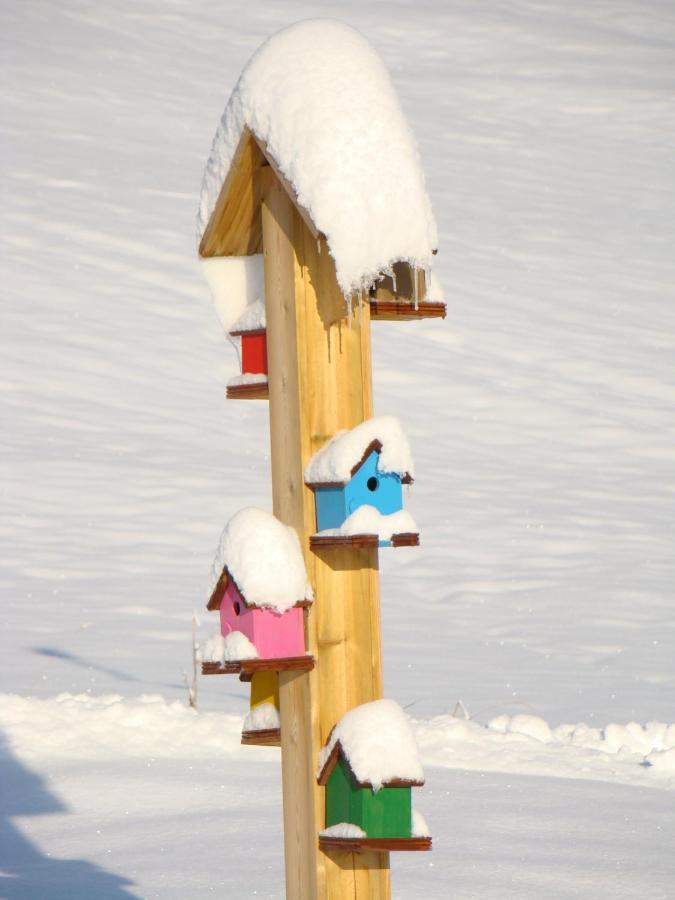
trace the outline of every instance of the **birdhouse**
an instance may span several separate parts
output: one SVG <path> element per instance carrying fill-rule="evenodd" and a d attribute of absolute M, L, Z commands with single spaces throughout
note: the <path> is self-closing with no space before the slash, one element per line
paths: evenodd
<path fill-rule="evenodd" d="M 241 376 L 231 379 L 227 386 L 227 399 L 265 399 L 269 397 L 267 374 L 268 376 L 265 311 L 264 300 L 258 299 L 250 305 L 233 325 L 229 333 L 232 339 L 240 341 Z"/>
<path fill-rule="evenodd" d="M 262 399 L 268 397 L 264 289 L 264 270 L 262 253 L 247 256 L 207 257 L 200 261 L 210 287 L 217 315 L 234 345 L 239 347 L 240 373 L 227 382 L 227 399 Z"/>
<path fill-rule="evenodd" d="M 324 849 L 380 850 L 397 849 L 430 849 L 431 841 L 422 818 L 412 810 L 412 787 L 424 784 L 424 775 L 409 722 L 400 706 L 391 700 L 378 700 L 357 707 L 343 716 L 333 730 L 328 742 L 321 752 L 318 783 L 325 786 L 325 827 L 320 836 L 320 846 Z"/>
<path fill-rule="evenodd" d="M 412 483 L 413 463 L 407 439 L 397 419 L 385 416 L 370 419 L 351 430 L 339 433 L 311 459 L 305 470 L 305 483 L 314 490 L 317 533 L 311 537 L 310 545 L 314 548 L 336 545 L 363 546 L 394 546 L 415 545 L 419 543 L 419 533 L 414 520 L 403 508 L 402 485 Z"/>
<path fill-rule="evenodd" d="M 212 643 L 210 658 L 203 663 L 203 674 L 252 673 L 264 671 L 312 668 L 313 659 L 305 654 L 303 609 L 312 602 L 312 592 L 308 582 L 298 539 L 294 530 L 262 510 L 250 508 L 239 511 L 230 521 L 223 533 L 215 562 L 207 608 L 220 613 L 220 640 Z"/>
<path fill-rule="evenodd" d="M 278 677 L 276 672 L 268 671 L 260 671 L 250 675 L 239 674 L 240 680 L 246 681 L 250 679 L 250 709 L 244 721 L 241 739 L 241 743 L 245 745 L 280 746 L 280 725 Z"/>
<path fill-rule="evenodd" d="M 406 321 L 427 318 L 445 318 L 447 310 L 441 285 L 432 268 L 420 269 L 400 261 L 393 264 L 391 273 L 380 278 L 371 288 L 369 294 L 370 316 L 374 320 Z"/>

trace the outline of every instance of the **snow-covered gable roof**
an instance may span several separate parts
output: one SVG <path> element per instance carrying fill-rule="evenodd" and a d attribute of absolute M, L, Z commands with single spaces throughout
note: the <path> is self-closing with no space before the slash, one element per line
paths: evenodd
<path fill-rule="evenodd" d="M 382 416 L 369 419 L 350 430 L 338 432 L 325 446 L 314 455 L 305 468 L 304 477 L 307 485 L 346 484 L 365 461 L 373 450 L 379 451 L 378 470 L 383 473 L 400 473 L 403 482 L 410 482 L 414 476 L 414 465 L 408 440 L 398 419 L 392 416 Z"/>
<path fill-rule="evenodd" d="M 325 785 L 340 752 L 344 756 L 359 786 L 370 786 L 376 791 L 384 785 L 392 784 L 407 785 L 420 785 L 424 783 L 424 774 L 417 747 L 409 721 L 401 707 L 394 700 L 383 699 L 361 705 L 347 712 L 334 727 L 327 744 L 320 752 L 318 780 Z"/>
<path fill-rule="evenodd" d="M 223 588 L 227 578 L 232 578 L 245 603 L 249 606 L 270 608 L 281 614 L 295 605 L 313 600 L 312 589 L 308 582 L 300 545 L 296 532 L 265 511 L 253 507 L 240 510 L 229 521 L 222 534 L 213 566 L 209 592 L 209 607 L 213 608 L 214 595 Z"/>
<path fill-rule="evenodd" d="M 421 268 L 430 266 L 437 243 L 437 232 L 414 138 L 381 57 L 358 31 L 335 20 L 317 19 L 299 22 L 270 37 L 249 60 L 232 92 L 218 128 L 204 174 L 198 216 L 198 235 L 201 240 L 218 203 L 218 198 L 247 131 L 252 133 L 293 191 L 300 209 L 308 214 L 317 232 L 324 234 L 335 262 L 338 283 L 345 294 L 368 287 L 398 260 Z"/>

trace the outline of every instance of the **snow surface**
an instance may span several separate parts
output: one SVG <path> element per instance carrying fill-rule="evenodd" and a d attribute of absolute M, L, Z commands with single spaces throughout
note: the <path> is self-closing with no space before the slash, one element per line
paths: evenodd
<path fill-rule="evenodd" d="M 414 900 L 470 900 L 667 899 L 675 882 L 673 777 L 644 759 L 667 760 L 670 750 L 622 751 L 600 734 L 618 734 L 630 723 L 673 722 L 675 637 L 673 532 L 675 349 L 675 205 L 672 182 L 675 11 L 669 2 L 627 0 L 393 4 L 325 1 L 319 14 L 347 18 L 381 52 L 418 140 L 442 238 L 434 266 L 449 296 L 447 320 L 372 325 L 375 410 L 400 415 L 423 475 L 407 505 L 425 528 L 422 548 L 380 555 L 385 685 L 412 717 L 428 782 L 414 796 L 434 828 L 431 854 L 392 854 L 392 894 Z M 37 1 L 0 7 L 3 71 L 0 230 L 3 299 L 0 395 L 3 429 L 0 684 L 18 706 L 0 702 L 0 858 L 0 895 L 16 898 L 183 900 L 212 893 L 279 900 L 283 895 L 279 750 L 239 746 L 250 690 L 233 678 L 199 678 L 199 714 L 189 710 L 181 670 L 191 671 L 191 612 L 202 605 L 204 576 L 222 523 L 244 505 L 271 508 L 267 404 L 226 402 L 222 391 L 233 357 L 194 257 L 194 209 L 204 158 L 224 97 L 254 50 L 272 31 L 317 11 L 300 0 L 257 6 L 232 0 L 197 16 L 192 5 L 120 0 L 105 4 Z M 545 720 L 554 741 L 489 729 L 484 723 L 523 713 Z M 244 860 L 255 847 L 255 868 L 214 865 L 224 847 Z M 560 723 L 574 723 L 574 738 L 555 739 Z M 461 697 L 473 720 L 449 715 Z M 56 702 L 63 691 L 82 701 Z"/>
<path fill-rule="evenodd" d="M 198 239 L 207 225 L 245 127 L 261 139 L 297 194 L 299 204 L 307 210 L 317 230 L 325 235 L 335 263 L 338 282 L 345 294 L 367 288 L 396 261 L 405 260 L 419 267 L 430 267 L 437 242 L 437 233 L 415 142 L 384 63 L 369 41 L 347 24 L 322 18 L 297 23 L 268 38 L 246 65 L 230 97 L 219 125 L 204 175 L 198 215 Z"/>
<path fill-rule="evenodd" d="M 271 703 L 262 703 L 250 710 L 245 717 L 242 729 L 248 731 L 254 731 L 276 729 L 280 727 L 280 718 L 279 713 L 275 706 Z"/>
<path fill-rule="evenodd" d="M 250 507 L 241 510 L 232 517 L 223 531 L 213 565 L 211 581 L 208 591 L 208 597 L 212 595 L 225 566 L 248 604 L 272 609 L 281 614 L 300 602 L 313 599 L 312 589 L 308 582 L 299 541 L 294 529 L 283 524 L 271 514 L 259 509 Z"/>
<path fill-rule="evenodd" d="M 361 461 L 366 450 L 373 441 L 378 440 L 382 446 L 378 462 L 378 470 L 383 473 L 395 473 L 414 477 L 414 464 L 408 440 L 399 420 L 393 416 L 377 416 L 369 419 L 350 430 L 343 430 L 334 435 L 311 459 L 305 468 L 304 477 L 307 484 L 339 483 L 344 484 L 350 481 L 352 469 Z"/>
<path fill-rule="evenodd" d="M 333 536 L 371 534 L 377 534 L 381 540 L 390 540 L 393 534 L 418 533 L 419 530 L 411 515 L 406 510 L 399 510 L 394 513 L 384 515 L 371 505 L 364 504 L 348 516 L 339 528 L 331 529 L 325 529 L 317 533 L 320 536 Z"/>
<path fill-rule="evenodd" d="M 212 257 L 200 259 L 200 264 L 210 288 L 216 311 L 225 331 L 235 330 L 239 321 L 246 320 L 253 306 L 258 310 L 263 297 L 263 316 L 264 314 L 264 270 L 262 253 L 249 256 L 237 257 Z"/>
<path fill-rule="evenodd" d="M 338 741 L 357 780 L 361 783 L 370 784 L 375 792 L 384 784 L 395 779 L 403 779 L 423 783 L 424 775 L 413 733 L 408 719 L 399 705 L 394 700 L 382 699 L 358 706 L 344 714 L 332 730 L 329 741 L 320 752 L 319 767 L 321 771 Z"/>

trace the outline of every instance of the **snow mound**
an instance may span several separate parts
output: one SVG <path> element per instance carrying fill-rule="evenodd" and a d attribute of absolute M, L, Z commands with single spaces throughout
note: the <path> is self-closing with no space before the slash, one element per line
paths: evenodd
<path fill-rule="evenodd" d="M 352 839 L 357 838 L 364 838 L 368 835 L 359 827 L 351 823 L 341 822 L 324 829 L 320 832 L 320 836 L 325 837 Z"/>
<path fill-rule="evenodd" d="M 243 730 L 248 731 L 257 731 L 275 729 L 280 728 L 280 719 L 279 712 L 273 704 L 269 703 L 264 703 L 255 707 L 246 715 L 243 726 Z"/>
<path fill-rule="evenodd" d="M 340 431 L 312 457 L 305 469 L 304 477 L 307 484 L 346 483 L 351 479 L 353 470 L 362 460 L 369 446 L 376 441 L 381 445 L 377 469 L 382 473 L 393 473 L 414 477 L 414 464 L 408 440 L 399 420 L 392 416 L 381 416 L 369 419 L 350 430 Z"/>
<path fill-rule="evenodd" d="M 323 769 L 338 742 L 357 780 L 361 783 L 371 785 L 375 791 L 391 780 L 401 779 L 423 784 L 424 774 L 410 723 L 402 708 L 392 700 L 382 699 L 361 705 L 347 712 L 334 727 L 327 745 L 320 751 L 319 770 Z"/>
<path fill-rule="evenodd" d="M 335 529 L 326 529 L 317 533 L 321 536 L 341 536 L 365 534 L 375 534 L 382 540 L 390 540 L 393 534 L 418 533 L 418 527 L 410 514 L 403 509 L 391 514 L 384 515 L 371 505 L 364 504 L 347 517 L 340 527 Z"/>
<path fill-rule="evenodd" d="M 425 765 L 447 766 L 458 769 L 585 779 L 645 785 L 657 782 L 663 787 L 675 789 L 675 773 L 670 771 L 671 759 L 668 754 L 675 751 L 675 726 L 653 721 L 643 726 L 634 722 L 626 724 L 611 723 L 603 728 L 592 727 L 584 723 L 560 725 L 554 728 L 538 716 L 522 715 L 513 716 L 503 715 L 493 719 L 485 726 L 473 721 L 446 715 L 424 721 L 415 719 L 412 724 Z"/>
<path fill-rule="evenodd" d="M 412 813 L 412 837 L 430 837 L 430 831 L 425 819 L 420 812 L 413 808 Z"/>
<path fill-rule="evenodd" d="M 262 254 L 240 257 L 217 257 L 203 258 L 201 262 L 205 276 L 210 287 L 217 314 L 226 332 L 233 330 L 234 323 L 245 316 L 249 308 L 261 302 L 264 298 L 264 270 Z"/>
<path fill-rule="evenodd" d="M 268 378 L 267 374 L 261 373 L 244 373 L 233 377 L 227 381 L 227 387 L 233 387 L 241 385 L 264 384 L 268 382 Z"/>
<path fill-rule="evenodd" d="M 667 750 L 656 750 L 650 753 L 645 759 L 645 763 L 659 773 L 671 776 L 675 776 L 675 747 Z"/>
<path fill-rule="evenodd" d="M 272 36 L 257 50 L 243 70 L 224 111 L 204 173 L 198 215 L 198 236 L 200 240 L 211 216 L 243 132 L 247 128 L 263 142 L 317 228 L 325 235 L 335 263 L 338 283 L 345 294 L 368 287 L 399 259 L 420 267 L 430 267 L 437 242 L 437 233 L 414 138 L 381 58 L 361 33 L 342 23 L 327 19 L 301 21 Z"/>
<path fill-rule="evenodd" d="M 266 313 L 264 300 L 258 299 L 247 306 L 243 313 L 233 323 L 230 330 L 233 332 L 248 332 L 266 328 Z"/>
<path fill-rule="evenodd" d="M 240 753 L 240 716 L 196 711 L 181 701 L 168 702 L 159 695 L 145 695 L 132 699 L 115 694 L 98 696 L 64 693 L 55 697 L 39 698 L 0 693 L 0 725 L 14 751 L 26 758 L 105 759 L 140 758 L 146 761 L 151 758 L 216 758 Z"/>
<path fill-rule="evenodd" d="M 296 532 L 265 511 L 252 507 L 241 510 L 235 514 L 224 529 L 213 565 L 209 595 L 210 597 L 225 567 L 233 579 L 246 602 L 251 605 L 273 609 L 281 615 L 299 602 L 313 600 L 313 595 L 307 577 L 299 541 Z"/>

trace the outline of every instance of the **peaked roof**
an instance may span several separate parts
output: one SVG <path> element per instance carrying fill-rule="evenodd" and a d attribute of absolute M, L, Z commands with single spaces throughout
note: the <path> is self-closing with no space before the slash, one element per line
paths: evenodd
<path fill-rule="evenodd" d="M 222 603 L 223 596 L 228 587 L 231 582 L 235 587 L 240 598 L 247 608 L 252 609 L 264 608 L 262 604 L 258 604 L 249 602 L 239 587 L 226 566 L 225 566 L 209 597 L 206 608 L 210 611 L 215 611 L 220 610 Z M 310 605 L 311 601 L 307 599 L 301 599 L 292 605 L 298 607 L 305 607 Z"/>
<path fill-rule="evenodd" d="M 348 483 L 366 461 L 373 451 L 379 453 L 378 470 L 384 474 L 394 473 L 400 475 L 403 483 L 413 483 L 414 463 L 407 438 L 398 419 L 391 416 L 382 416 L 369 419 L 350 430 L 339 432 L 311 458 L 305 469 L 304 475 L 305 483 L 311 487 L 322 486 L 340 486 Z"/>
<path fill-rule="evenodd" d="M 343 715 L 333 729 L 326 745 L 320 753 L 318 779 L 319 784 L 325 784 L 340 756 L 348 764 L 354 783 L 361 787 L 371 787 L 376 790 L 383 786 L 402 787 L 423 785 L 424 775 L 410 723 L 402 708 L 392 700 L 384 699 L 360 705 Z"/>
<path fill-rule="evenodd" d="M 281 614 L 294 606 L 313 600 L 312 590 L 308 582 L 300 544 L 295 531 L 265 511 L 251 507 L 240 510 L 232 517 L 223 531 L 212 569 L 211 583 L 208 592 L 208 609 L 219 608 L 219 599 L 231 579 L 248 607 L 270 608 Z"/>
<path fill-rule="evenodd" d="M 264 188 L 262 170 L 271 168 L 287 190 L 314 236 L 324 235 L 335 262 L 338 283 L 345 294 L 367 288 L 399 260 L 419 268 L 430 267 L 437 242 L 437 232 L 414 139 L 382 60 L 361 34 L 345 24 L 324 18 L 296 23 L 268 39 L 250 59 L 233 90 L 216 134 L 204 175 L 198 217 L 198 236 L 201 256 L 260 253 L 262 238 L 260 208 Z"/>

